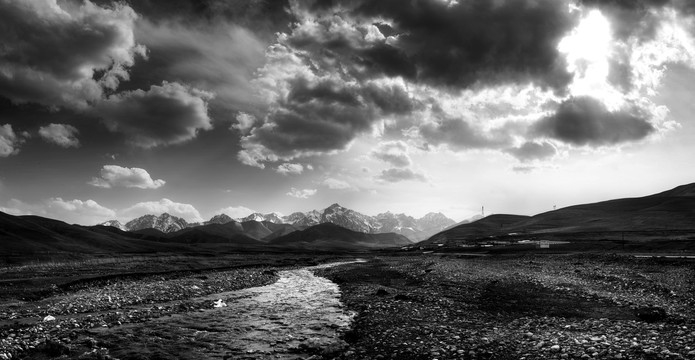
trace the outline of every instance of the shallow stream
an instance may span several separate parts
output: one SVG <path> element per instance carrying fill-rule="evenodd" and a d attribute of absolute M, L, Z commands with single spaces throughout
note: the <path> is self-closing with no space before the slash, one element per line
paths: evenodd
<path fill-rule="evenodd" d="M 270 285 L 210 295 L 192 300 L 214 300 L 221 306 L 213 309 L 164 317 L 143 323 L 98 330 L 98 337 L 107 341 L 112 341 L 111 354 L 118 357 L 225 359 L 301 359 L 328 349 L 338 349 L 345 345 L 340 338 L 340 331 L 348 328 L 354 315 L 344 309 L 339 299 L 340 291 L 336 284 L 324 278 L 315 276 L 308 267 L 304 269 L 280 271 L 278 281 Z M 343 265 L 347 263 L 332 263 L 312 268 Z"/>

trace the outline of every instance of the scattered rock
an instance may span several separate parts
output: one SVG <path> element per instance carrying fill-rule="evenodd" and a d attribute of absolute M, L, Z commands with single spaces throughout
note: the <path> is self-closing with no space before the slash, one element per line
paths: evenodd
<path fill-rule="evenodd" d="M 663 321 L 667 316 L 666 310 L 660 307 L 654 306 L 646 306 L 644 307 L 640 307 L 635 310 L 635 315 L 640 319 L 644 321 L 652 323 L 655 322 Z"/>
<path fill-rule="evenodd" d="M 66 345 L 57 341 L 51 340 L 47 340 L 40 350 L 46 354 L 53 357 L 57 357 L 63 355 L 70 355 L 70 348 Z"/>
<path fill-rule="evenodd" d="M 389 292 L 383 289 L 378 289 L 375 294 L 377 296 L 384 297 L 389 295 Z"/>
<path fill-rule="evenodd" d="M 54 321 L 57 319 L 54 316 L 48 315 L 43 318 L 43 322 L 49 322 Z"/>

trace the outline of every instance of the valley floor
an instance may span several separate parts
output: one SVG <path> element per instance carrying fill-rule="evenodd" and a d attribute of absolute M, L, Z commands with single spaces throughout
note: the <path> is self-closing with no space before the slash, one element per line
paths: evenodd
<path fill-rule="evenodd" d="M 430 256 L 382 257 L 365 264 L 353 265 L 323 270 L 320 274 L 338 283 L 343 292 L 342 299 L 349 309 L 358 312 L 352 331 L 344 337 L 351 346 L 337 358 L 344 359 L 695 359 L 695 263 L 626 257 L 591 255 L 572 255 L 474 258 Z"/>
<path fill-rule="evenodd" d="M 411 255 L 359 254 L 367 262 L 306 269 L 333 282 L 316 280 L 306 271 L 299 268 L 356 257 L 351 255 L 245 254 L 223 257 L 172 257 L 41 265 L 0 269 L 0 358 L 141 359 L 211 358 L 374 359 L 695 359 L 695 261 L 652 259 L 590 254 L 564 255 L 525 255 L 477 257 L 425 254 Z M 316 294 L 340 296 L 342 306 L 327 298 L 332 314 L 355 314 L 351 328 L 344 328 L 344 323 L 295 327 L 310 320 L 285 321 L 288 302 L 280 294 L 299 291 L 308 297 L 291 303 L 310 303 L 315 297 L 311 284 L 319 284 Z M 262 330 L 277 323 L 287 333 L 267 344 L 257 343 L 255 350 L 228 343 L 237 331 L 256 327 L 270 336 L 280 330 Z M 331 333 L 337 341 L 317 342 L 312 332 Z M 238 316 L 259 310 L 261 301 L 269 301 L 256 320 Z M 324 311 L 301 309 L 301 316 L 317 316 Z M 220 298 L 229 303 L 230 308 L 214 308 Z M 301 285 L 287 287 L 293 281 Z M 43 321 L 49 315 L 56 319 Z"/>

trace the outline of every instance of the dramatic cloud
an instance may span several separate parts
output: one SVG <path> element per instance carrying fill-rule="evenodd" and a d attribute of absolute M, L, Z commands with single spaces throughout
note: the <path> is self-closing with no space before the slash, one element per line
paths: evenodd
<path fill-rule="evenodd" d="M 77 137 L 78 131 L 74 126 L 63 124 L 49 124 L 48 126 L 40 127 L 39 132 L 40 137 L 49 142 L 65 148 L 75 147 L 76 148 L 80 146 L 80 143 Z"/>
<path fill-rule="evenodd" d="M 95 177 L 87 183 L 94 186 L 104 188 L 124 187 L 127 188 L 156 189 L 164 185 L 166 183 L 163 179 L 153 180 L 150 175 L 145 169 L 137 168 L 130 168 L 113 165 L 104 165 L 100 172 L 100 177 Z"/>
<path fill-rule="evenodd" d="M 579 97 L 570 99 L 562 103 L 554 114 L 543 119 L 534 125 L 537 134 L 562 141 L 569 144 L 581 146 L 586 145 L 600 146 L 615 145 L 627 142 L 641 140 L 657 130 L 648 120 L 643 112 L 639 109 L 609 111 L 604 104 L 597 100 L 589 97 Z"/>
<path fill-rule="evenodd" d="M 412 180 L 417 181 L 426 182 L 427 180 L 426 176 L 409 168 L 391 168 L 389 169 L 383 170 L 379 176 L 377 176 L 377 179 L 380 180 L 393 183 L 403 181 L 408 181 Z"/>
<path fill-rule="evenodd" d="M 342 190 L 355 189 L 355 187 L 345 181 L 333 178 L 327 178 L 322 181 L 322 184 L 330 189 L 337 190 Z"/>
<path fill-rule="evenodd" d="M 301 164 L 289 163 L 283 163 L 276 168 L 276 172 L 279 173 L 283 175 L 287 175 L 291 174 L 298 175 L 302 173 L 305 167 Z"/>
<path fill-rule="evenodd" d="M 198 130 L 208 130 L 212 128 L 211 120 L 208 115 L 208 101 L 213 97 L 210 93 L 195 89 L 176 83 L 163 82 L 161 86 L 152 85 L 148 91 L 138 90 L 128 91 L 113 95 L 96 106 L 96 114 L 103 118 L 109 130 L 125 134 L 131 144 L 138 147 L 147 148 L 183 143 L 196 137 Z"/>
<path fill-rule="evenodd" d="M 551 144 L 547 142 L 538 143 L 536 142 L 525 142 L 520 146 L 515 148 L 511 148 L 506 151 L 516 158 L 523 162 L 537 160 L 542 160 L 553 157 L 557 152 L 556 148 Z"/>
<path fill-rule="evenodd" d="M 215 211 L 214 214 L 225 214 L 235 219 L 242 218 L 256 212 L 254 210 L 247 208 L 243 206 L 238 206 L 236 207 L 228 207 Z"/>
<path fill-rule="evenodd" d="M 306 8 L 295 3 L 293 10 L 300 20 L 290 33 L 279 35 L 278 43 L 270 47 L 267 54 L 269 62 L 260 72 L 256 83 L 269 104 L 268 110 L 255 114 L 256 121 L 246 121 L 242 124 L 255 124 L 243 139 L 239 160 L 248 165 L 263 167 L 263 162 L 285 160 L 307 155 L 332 153 L 347 148 L 356 137 L 373 130 L 380 121 L 405 116 L 423 108 L 425 102 L 437 102 L 434 98 L 417 99 L 408 89 L 410 83 L 431 85 L 447 92 L 453 89 L 465 89 L 484 84 L 534 83 L 560 89 L 571 80 L 564 57 L 557 49 L 558 42 L 575 24 L 576 16 L 568 12 L 568 3 L 563 1 L 523 1 L 494 3 L 475 0 L 452 4 L 436 1 L 418 1 L 407 3 L 388 1 L 376 5 L 370 2 L 356 1 L 334 6 L 324 1 Z M 503 146 L 497 141 L 460 121 L 450 120 L 429 123 L 422 128 L 423 136 L 436 144 L 448 143 L 459 149 Z"/>
<path fill-rule="evenodd" d="M 433 0 L 423 0 L 404 2 L 397 0 L 375 1 L 359 1 L 352 14 L 358 17 L 367 17 L 376 23 L 380 19 L 384 19 L 378 27 L 383 40 L 365 48 L 356 49 L 365 66 L 377 69 L 392 76 L 397 75 L 438 85 L 457 87 L 468 87 L 479 82 L 491 83 L 526 82 L 530 81 L 553 87 L 560 88 L 571 79 L 556 48 L 558 40 L 571 29 L 575 21 L 569 11 L 567 1 L 547 0 L 496 1 L 472 0 L 453 2 Z M 346 41 L 336 42 L 333 47 L 347 47 Z"/>
<path fill-rule="evenodd" d="M 83 108 L 102 97 L 104 89 L 115 90 L 121 80 L 129 79 L 128 68 L 133 65 L 136 54 L 144 54 L 144 48 L 136 45 L 132 29 L 137 16 L 131 8 L 120 3 L 107 8 L 98 6 L 87 0 L 78 5 L 55 0 L 33 1 L 9 0 L 0 2 L 0 41 L 3 45 L 0 54 L 0 95 L 18 103 L 32 102 L 53 107 L 60 106 Z"/>
<path fill-rule="evenodd" d="M 266 56 L 269 62 L 258 72 L 259 77 L 253 82 L 267 105 L 253 114 L 240 119 L 237 127 L 245 134 L 241 142 L 243 148 L 238 157 L 241 162 L 253 166 L 263 167 L 263 162 L 272 162 L 280 160 L 288 160 L 308 155 L 329 154 L 348 148 L 356 137 L 373 131 L 376 124 L 385 118 L 409 112 L 416 106 L 403 81 L 380 78 L 361 80 L 340 70 L 340 64 L 332 61 L 332 65 L 322 64 L 323 55 L 297 49 L 292 44 L 292 37 L 285 34 L 279 36 L 279 43 L 269 47 Z M 300 27 L 294 30 L 292 34 L 300 34 L 304 30 Z"/>
<path fill-rule="evenodd" d="M 246 135 L 251 128 L 253 128 L 254 122 L 255 124 L 256 118 L 251 115 L 246 113 L 240 112 L 236 117 L 237 122 L 230 128 L 239 130 L 242 134 Z"/>
<path fill-rule="evenodd" d="M 346 148 L 358 134 L 366 133 L 371 130 L 379 110 L 373 103 L 367 102 L 361 94 L 362 89 L 329 75 L 320 78 L 309 74 L 308 78 L 300 77 L 284 80 L 282 85 L 273 85 L 278 93 L 271 96 L 278 96 L 276 107 L 260 121 L 260 125 L 252 129 L 248 135 L 242 139 L 243 150 L 239 156 L 240 161 L 252 166 L 261 161 L 275 161 L 279 159 L 289 159 L 312 154 L 329 153 Z"/>
<path fill-rule="evenodd" d="M 379 144 L 377 148 L 370 153 L 375 158 L 388 163 L 396 167 L 408 167 L 413 164 L 408 153 L 408 148 L 407 144 L 401 141 L 392 141 Z"/>
<path fill-rule="evenodd" d="M 266 52 L 267 62 L 253 83 L 266 105 L 240 115 L 233 126 L 243 134 L 238 159 L 245 164 L 263 168 L 267 162 L 287 161 L 304 156 L 330 154 L 347 149 L 356 138 L 370 134 L 386 134 L 391 140 L 404 134 L 425 151 L 442 147 L 456 152 L 483 149 L 510 153 L 520 158 L 544 156 L 552 158 L 550 144 L 531 150 L 532 144 L 513 150 L 518 144 L 539 143 L 534 123 L 560 105 L 588 97 L 600 99 L 605 113 L 614 114 L 612 120 L 593 122 L 592 129 L 607 121 L 606 130 L 635 126 L 625 137 L 610 132 L 600 141 L 571 140 L 560 132 L 546 131 L 544 136 L 572 144 L 595 146 L 614 145 L 646 136 L 660 109 L 650 101 L 668 64 L 679 63 L 695 66 L 695 44 L 692 21 L 683 14 L 695 14 L 683 1 L 642 1 L 633 6 L 623 1 L 585 1 L 586 6 L 571 1 L 541 0 L 498 1 L 478 0 L 459 1 L 421 0 L 406 2 L 391 0 L 375 2 L 356 0 L 344 2 L 322 1 L 292 3 L 291 10 L 298 19 L 289 30 L 282 32 Z M 391 158 L 395 167 L 407 167 L 408 158 Z M 629 22 L 637 30 L 627 32 L 613 22 Z M 619 120 L 621 112 L 634 115 L 634 120 Z M 566 106 L 561 105 L 558 114 L 566 113 Z M 681 12 L 663 8 L 670 5 Z"/>
<path fill-rule="evenodd" d="M 624 39 L 636 36 L 642 38 L 646 38 L 654 34 L 658 25 L 657 12 L 664 8 L 670 8 L 675 9 L 686 14 L 692 14 L 695 10 L 695 5 L 690 0 L 639 0 L 625 1 L 603 0 L 581 0 L 582 4 L 590 8 L 597 8 L 609 16 L 615 33 L 619 38 Z"/>
<path fill-rule="evenodd" d="M 264 1 L 248 0 L 149 0 L 147 1 L 135 1 L 129 2 L 134 9 L 145 18 L 157 23 L 171 21 L 175 19 L 184 24 L 198 25 L 202 22 L 209 23 L 230 23 L 241 26 L 270 39 L 279 31 L 285 30 L 296 19 L 286 10 L 290 7 L 289 0 Z"/>
<path fill-rule="evenodd" d="M 293 197 L 302 199 L 306 199 L 316 194 L 318 190 L 314 189 L 298 189 L 293 187 L 286 195 Z"/>
<path fill-rule="evenodd" d="M 430 121 L 423 123 L 411 133 L 418 135 L 425 141 L 426 145 L 432 145 L 437 146 L 444 145 L 453 150 L 482 149 L 499 149 L 509 144 L 511 140 L 510 136 L 502 130 L 487 133 L 480 129 L 474 127 L 467 121 L 463 119 L 444 116 L 436 116 Z"/>
<path fill-rule="evenodd" d="M 12 155 L 16 155 L 19 151 L 18 147 L 21 141 L 15 133 L 9 123 L 4 125 L 0 126 L 0 157 L 7 157 Z"/>
<path fill-rule="evenodd" d="M 136 34 L 138 41 L 148 47 L 148 61 L 140 64 L 133 71 L 133 77 L 148 79 L 150 83 L 158 83 L 163 79 L 188 84 L 196 88 L 212 92 L 216 95 L 209 105 L 217 118 L 232 117 L 232 111 L 246 111 L 255 107 L 261 102 L 250 84 L 255 70 L 263 66 L 266 44 L 257 38 L 255 34 L 244 28 L 221 21 L 212 22 L 204 21 L 193 23 L 187 22 L 161 21 L 155 23 L 144 20 L 137 23 Z"/>
<path fill-rule="evenodd" d="M 158 201 L 141 202 L 134 205 L 119 212 L 122 218 L 126 218 L 130 219 L 139 217 L 148 214 L 157 214 L 168 213 L 171 215 L 183 218 L 189 222 L 202 222 L 203 219 L 198 211 L 194 206 L 189 204 L 177 203 L 165 198 Z"/>
<path fill-rule="evenodd" d="M 115 211 L 105 207 L 92 200 L 85 201 L 76 199 L 72 200 L 64 200 L 59 197 L 45 200 L 37 204 L 30 204 L 14 199 L 9 202 L 8 206 L 14 214 L 36 215 L 61 220 L 70 223 L 74 223 L 84 225 L 92 225 L 106 221 L 115 218 L 116 214 Z"/>

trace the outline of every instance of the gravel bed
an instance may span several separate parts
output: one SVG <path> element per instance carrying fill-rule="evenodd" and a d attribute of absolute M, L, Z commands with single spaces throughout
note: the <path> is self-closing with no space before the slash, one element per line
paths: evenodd
<path fill-rule="evenodd" d="M 82 284 L 78 290 L 63 293 L 33 302 L 13 302 L 0 306 L 0 360 L 30 357 L 35 358 L 50 358 L 71 353 L 71 347 L 84 346 L 84 330 L 100 327 L 109 327 L 132 323 L 137 323 L 168 315 L 213 308 L 216 302 L 210 300 L 195 300 L 200 297 L 217 293 L 270 284 L 277 279 L 276 271 L 269 268 L 251 268 L 209 272 L 185 276 L 148 276 L 138 279 L 114 279 L 93 284 Z M 107 351 L 87 339 L 87 344 L 94 358 L 108 358 Z M 79 338 L 80 344 L 75 343 Z"/>
<path fill-rule="evenodd" d="M 342 291 L 342 300 L 350 309 L 358 312 L 353 329 L 344 338 L 351 347 L 339 354 L 325 354 L 326 359 L 684 359 L 695 359 L 695 265 L 685 262 L 664 262 L 605 256 L 563 256 L 477 259 L 426 257 L 381 258 L 366 264 L 323 270 L 318 273 L 338 283 Z"/>

